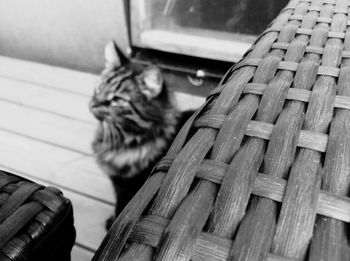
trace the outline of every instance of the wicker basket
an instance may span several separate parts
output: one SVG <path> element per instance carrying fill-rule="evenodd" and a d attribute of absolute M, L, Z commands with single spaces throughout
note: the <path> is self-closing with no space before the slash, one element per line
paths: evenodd
<path fill-rule="evenodd" d="M 44 187 L 30 181 L 0 170 L 0 260 L 3 261 L 70 261 L 70 253 L 75 241 L 75 231 L 73 223 L 72 207 L 70 201 L 63 197 L 60 191 L 52 187 Z"/>
<path fill-rule="evenodd" d="M 244 58 L 229 71 L 201 109 L 184 125 L 164 159 L 160 161 L 147 182 L 118 218 L 96 254 L 93 260 L 313 260 L 350 260 L 349 242 L 350 202 L 349 196 L 350 182 L 350 31 L 349 0 L 292 0 L 246 54 Z"/>

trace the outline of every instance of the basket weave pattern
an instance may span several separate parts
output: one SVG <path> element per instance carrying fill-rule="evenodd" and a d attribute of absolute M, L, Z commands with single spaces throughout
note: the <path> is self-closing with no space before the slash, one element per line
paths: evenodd
<path fill-rule="evenodd" d="M 118 218 L 95 256 L 94 260 L 280 260 L 350 260 L 349 242 L 350 202 L 350 75 L 350 0 L 292 0 L 246 54 L 244 58 L 229 71 L 204 104 L 182 128 L 164 159 L 159 162 L 151 177 Z"/>
<path fill-rule="evenodd" d="M 51 187 L 45 187 L 6 172 L 0 170 L 0 260 L 4 261 L 35 260 L 70 260 L 70 252 L 74 243 L 75 237 L 75 232 L 72 219 L 71 204 L 69 200 L 63 197 L 62 193 L 58 189 Z"/>

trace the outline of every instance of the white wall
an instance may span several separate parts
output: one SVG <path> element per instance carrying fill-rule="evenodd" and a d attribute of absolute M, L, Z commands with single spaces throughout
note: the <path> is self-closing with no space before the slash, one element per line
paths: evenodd
<path fill-rule="evenodd" d="M 128 44 L 123 0 L 0 0 L 0 55 L 35 61 L 69 68 L 92 72 L 99 72 L 104 64 L 103 55 L 103 50 L 106 43 L 111 39 L 116 39 L 124 51 Z"/>

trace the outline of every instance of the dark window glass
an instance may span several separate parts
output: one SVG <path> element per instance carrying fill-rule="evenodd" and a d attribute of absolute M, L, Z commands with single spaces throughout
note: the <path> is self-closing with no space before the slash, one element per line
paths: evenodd
<path fill-rule="evenodd" d="M 152 1 L 152 5 L 151 9 L 152 15 L 152 27 L 161 29 L 178 30 L 182 27 L 196 29 L 200 29 L 242 34 L 253 35 L 260 34 L 277 15 L 280 11 L 288 2 L 288 0 L 170 0 L 166 1 Z"/>

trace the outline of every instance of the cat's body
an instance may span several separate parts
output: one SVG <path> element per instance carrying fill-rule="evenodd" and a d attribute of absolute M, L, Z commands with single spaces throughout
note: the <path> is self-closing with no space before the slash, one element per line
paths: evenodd
<path fill-rule="evenodd" d="M 139 68 L 117 57 L 118 53 L 116 47 L 113 43 L 106 46 L 106 67 L 101 76 L 101 83 L 95 91 L 90 104 L 90 108 L 95 117 L 100 121 L 93 144 L 93 150 L 97 161 L 102 170 L 110 176 L 117 196 L 116 205 L 116 216 L 120 212 L 140 188 L 147 178 L 155 164 L 166 152 L 179 129 L 192 112 L 180 112 L 175 108 L 172 97 L 166 88 L 160 70 L 154 66 Z M 122 61 L 122 65 L 118 65 L 118 60 Z M 106 226 L 111 225 L 111 218 Z"/>

